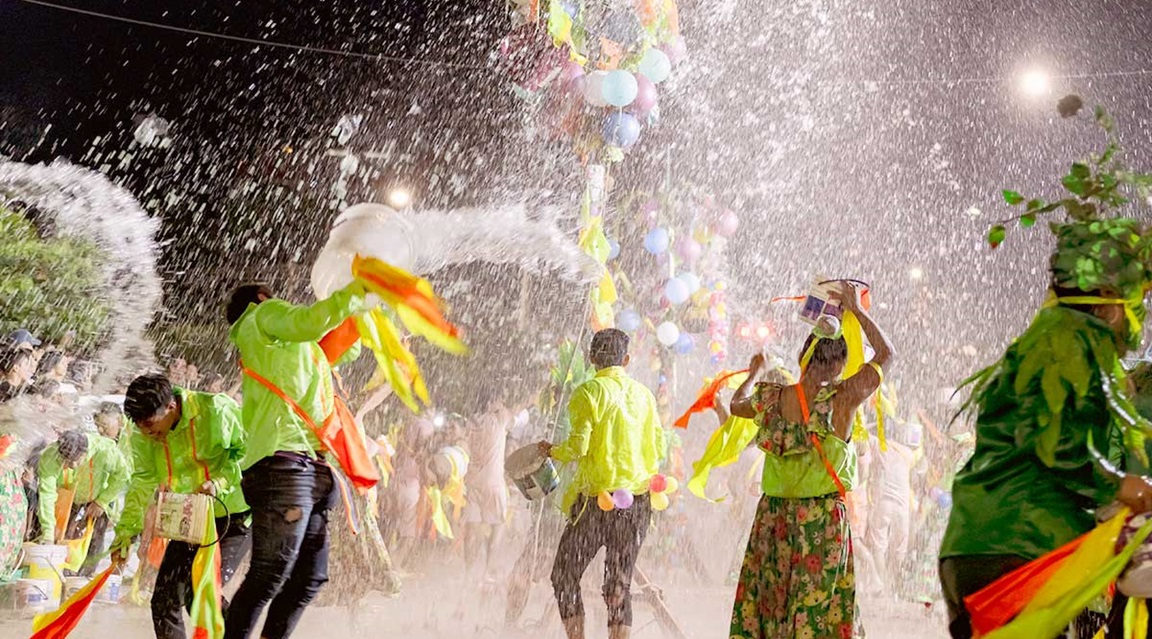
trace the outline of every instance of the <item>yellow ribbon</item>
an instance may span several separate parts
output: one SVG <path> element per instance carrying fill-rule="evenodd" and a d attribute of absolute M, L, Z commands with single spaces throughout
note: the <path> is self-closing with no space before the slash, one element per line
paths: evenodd
<path fill-rule="evenodd" d="M 1048 297 L 1043 304 L 1043 308 L 1053 308 L 1060 305 L 1123 305 L 1125 314 L 1129 324 L 1129 330 L 1132 335 L 1140 335 L 1143 325 L 1133 309 L 1133 304 L 1142 303 L 1142 299 L 1137 301 L 1121 298 L 1107 298 L 1096 296 L 1075 296 L 1059 297 L 1050 291 Z"/>

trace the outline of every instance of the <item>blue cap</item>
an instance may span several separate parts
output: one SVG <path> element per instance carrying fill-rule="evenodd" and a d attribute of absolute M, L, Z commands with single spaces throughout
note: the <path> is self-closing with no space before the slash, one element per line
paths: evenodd
<path fill-rule="evenodd" d="M 19 347 L 25 344 L 35 347 L 40 346 L 42 342 L 38 339 L 29 331 L 25 329 L 17 329 L 8 335 L 5 341 L 6 345 L 10 347 Z"/>

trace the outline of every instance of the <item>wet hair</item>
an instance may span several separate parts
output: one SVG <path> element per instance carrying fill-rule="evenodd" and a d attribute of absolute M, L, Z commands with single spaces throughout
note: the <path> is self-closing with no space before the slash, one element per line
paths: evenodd
<path fill-rule="evenodd" d="M 202 387 L 206 389 L 211 387 L 214 384 L 218 382 L 225 382 L 223 376 L 215 372 L 210 371 L 203 374 L 199 382 Z"/>
<path fill-rule="evenodd" d="M 228 299 L 225 306 L 225 316 L 229 325 L 235 324 L 249 307 L 252 304 L 258 304 L 262 301 L 259 296 L 274 297 L 270 288 L 263 284 L 256 283 L 242 285 L 233 290 Z"/>
<path fill-rule="evenodd" d="M 846 342 L 842 336 L 834 339 L 820 339 L 813 352 L 809 365 L 814 363 L 820 365 L 843 364 L 847 359 L 848 354 Z M 818 339 L 815 334 L 810 334 L 804 344 L 800 352 L 801 358 L 806 353 L 814 340 Z"/>
<path fill-rule="evenodd" d="M 87 382 L 89 377 L 95 373 L 93 362 L 89 360 L 81 359 L 73 359 L 68 366 L 68 380 L 74 382 Z"/>
<path fill-rule="evenodd" d="M 8 348 L 0 349 L 0 372 L 7 373 L 13 370 L 27 359 L 34 358 L 33 351 L 15 347 Z"/>
<path fill-rule="evenodd" d="M 604 368 L 622 365 L 628 353 L 630 339 L 626 333 L 617 329 L 605 329 L 597 332 L 593 337 L 589 351 L 589 361 L 598 368 Z"/>
<path fill-rule="evenodd" d="M 120 405 L 115 402 L 107 401 L 100 403 L 95 414 L 99 416 L 104 415 L 114 416 L 118 418 L 124 414 L 123 410 Z"/>
<path fill-rule="evenodd" d="M 33 390 L 34 393 L 44 398 L 50 399 L 60 394 L 62 390 L 62 386 L 59 381 L 48 379 L 36 381 Z"/>
<path fill-rule="evenodd" d="M 135 422 L 141 422 L 154 416 L 173 401 L 175 397 L 173 387 L 170 381 L 165 375 L 156 373 L 139 376 L 130 383 L 125 394 L 124 411 L 127 416 Z"/>
<path fill-rule="evenodd" d="M 60 456 L 64 460 L 73 462 L 81 460 L 88 453 L 88 440 L 86 436 L 78 430 L 70 430 L 62 433 L 59 438 L 57 444 L 57 449 Z"/>

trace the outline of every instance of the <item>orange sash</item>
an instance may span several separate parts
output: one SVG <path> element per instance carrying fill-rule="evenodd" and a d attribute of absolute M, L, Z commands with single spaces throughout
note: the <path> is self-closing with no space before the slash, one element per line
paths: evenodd
<path fill-rule="evenodd" d="M 822 463 L 835 484 L 840 495 L 843 499 L 847 497 L 847 492 L 845 487 L 838 475 L 835 469 L 831 464 L 823 449 L 821 441 L 816 433 L 811 433 L 811 439 Z M 810 412 L 805 393 L 802 386 L 798 382 L 795 386 L 805 426 L 807 426 L 810 420 Z"/>

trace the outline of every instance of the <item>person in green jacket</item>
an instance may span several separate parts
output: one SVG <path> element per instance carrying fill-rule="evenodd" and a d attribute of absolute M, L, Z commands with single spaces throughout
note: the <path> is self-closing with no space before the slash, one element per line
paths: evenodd
<path fill-rule="evenodd" d="M 650 390 L 627 375 L 629 336 L 618 329 L 604 329 L 593 336 L 588 358 L 597 369 L 596 376 L 576 389 L 568 406 L 572 429 L 566 441 L 555 446 L 541 441 L 540 450 L 558 461 L 576 464 L 576 473 L 565 504 L 570 510 L 570 520 L 560 538 L 551 578 L 562 622 L 569 639 L 584 639 L 584 611 L 580 584 L 584 571 L 603 545 L 606 550 L 606 569 L 603 592 L 608 609 L 609 639 L 628 639 L 633 619 L 630 590 L 636 560 L 650 525 L 652 507 L 647 488 L 658 471 L 666 455 L 665 434 L 659 420 L 657 401 Z M 598 505 L 598 498 L 607 492 L 625 497 L 607 512 Z"/>
<path fill-rule="evenodd" d="M 328 515 L 339 499 L 336 475 L 321 454 L 321 444 L 313 430 L 334 412 L 333 371 L 318 341 L 352 315 L 365 309 L 365 294 L 362 285 L 354 283 L 309 306 L 299 306 L 277 298 L 265 285 L 242 285 L 232 293 L 225 309 L 231 340 L 238 348 L 243 367 L 243 424 L 249 450 L 242 461 L 244 497 L 252 507 L 253 544 L 250 568 L 231 603 L 226 620 L 225 639 L 248 639 L 266 605 L 269 610 L 260 636 L 264 639 L 283 639 L 291 634 L 303 612 L 328 579 Z"/>
<path fill-rule="evenodd" d="M 1072 541 L 1096 526 L 1094 510 L 1118 500 L 1138 513 L 1152 511 L 1152 484 L 1146 476 L 1119 471 L 1115 462 L 1126 457 L 1123 441 L 1134 442 L 1149 427 L 1129 401 L 1120 357 L 1140 341 L 1145 310 L 1142 299 L 1152 280 L 1152 244 L 1135 219 L 1115 218 L 1052 223 L 1057 248 L 1050 261 L 1050 297 L 1025 332 L 1015 339 L 1000 361 L 976 375 L 969 405 L 975 409 L 976 443 L 974 454 L 954 479 L 952 509 L 940 552 L 940 580 L 949 612 L 951 637 L 962 639 L 972 637 L 971 619 L 963 600 L 1015 569 Z"/>
<path fill-rule="evenodd" d="M 40 543 L 51 544 L 61 541 L 56 539 L 56 509 L 59 488 L 73 490 L 73 500 L 65 537 L 74 540 L 82 536 L 87 522 L 93 521 L 93 532 L 88 555 L 79 573 L 84 576 L 94 574 L 109 524 L 114 524 L 117 518 L 117 502 L 124 492 L 129 476 L 128 465 L 114 441 L 96 434 L 87 434 L 75 430 L 62 433 L 57 441 L 49 445 L 42 453 L 38 465 L 38 517 L 42 532 Z"/>
<path fill-rule="evenodd" d="M 158 490 L 184 494 L 206 494 L 216 497 L 215 524 L 219 547 L 222 583 L 228 583 L 249 546 L 248 509 L 240 489 L 240 463 L 245 451 L 240 406 L 227 395 L 202 393 L 174 387 L 165 375 L 149 374 L 133 379 L 126 392 L 124 409 L 138 430 L 131 439 L 134 468 L 123 514 L 116 528 L 115 548 L 117 561 L 124 561 L 134 540 L 143 532 L 146 512 Z M 199 545 L 170 540 L 159 568 L 151 603 L 152 618 L 157 639 L 186 639 L 183 613 L 192 603 L 192 567 Z"/>

